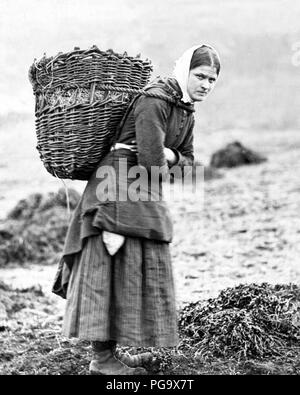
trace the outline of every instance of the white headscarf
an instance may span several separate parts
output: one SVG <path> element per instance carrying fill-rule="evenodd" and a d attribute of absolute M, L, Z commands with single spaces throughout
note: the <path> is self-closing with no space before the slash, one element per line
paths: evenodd
<path fill-rule="evenodd" d="M 191 61 L 194 51 L 203 46 L 209 47 L 210 48 L 218 54 L 216 50 L 214 48 L 207 44 L 200 44 L 202 45 L 197 45 L 192 47 L 185 51 L 181 57 L 175 62 L 175 66 L 173 72 L 173 76 L 177 81 L 181 89 L 183 94 L 182 101 L 188 103 L 192 102 L 192 101 L 187 91 L 188 78 L 189 78 L 190 65 Z"/>

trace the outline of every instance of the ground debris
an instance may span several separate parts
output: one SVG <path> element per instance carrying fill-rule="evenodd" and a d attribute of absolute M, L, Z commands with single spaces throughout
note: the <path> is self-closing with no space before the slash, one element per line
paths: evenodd
<path fill-rule="evenodd" d="M 180 312 L 179 326 L 181 341 L 176 348 L 150 348 L 118 347 L 118 352 L 136 355 L 145 352 L 152 352 L 153 358 L 147 365 L 148 374 L 161 375 L 182 375 L 198 374 L 221 375 L 225 374 L 244 375 L 300 374 L 299 327 L 291 325 L 291 316 L 299 314 L 299 305 L 300 289 L 294 285 L 283 285 L 271 286 L 267 284 L 251 284 L 223 290 L 217 298 L 187 305 Z M 67 339 L 61 336 L 62 317 L 46 296 L 39 293 L 39 287 L 16 290 L 0 281 L 0 301 L 6 308 L 9 319 L 0 324 L 0 375 L 87 375 L 91 354 L 91 347 L 89 342 L 76 339 Z M 270 335 L 281 343 L 274 343 L 274 352 L 266 347 L 270 344 L 264 338 L 268 326 Z M 256 333 L 260 352 L 257 351 L 253 333 Z M 38 314 L 43 312 L 48 308 L 48 315 Z M 259 319 L 255 322 L 250 320 L 254 317 Z M 250 352 L 244 354 L 245 349 Z"/>

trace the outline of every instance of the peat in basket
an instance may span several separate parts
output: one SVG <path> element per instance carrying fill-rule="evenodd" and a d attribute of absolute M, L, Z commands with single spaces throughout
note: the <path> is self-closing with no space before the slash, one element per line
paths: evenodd
<path fill-rule="evenodd" d="M 118 126 L 130 102 L 142 89 L 149 81 L 152 69 L 151 63 L 148 59 L 142 60 L 140 56 L 130 57 L 127 53 L 121 54 L 116 53 L 112 50 L 103 51 L 94 46 L 87 50 L 82 50 L 76 47 L 70 53 L 59 53 L 54 57 L 44 57 L 32 64 L 29 70 L 29 78 L 32 85 L 36 101 L 35 113 L 36 117 L 37 148 L 44 165 L 48 172 L 57 178 L 87 180 L 99 162 L 108 151 L 113 141 Z"/>

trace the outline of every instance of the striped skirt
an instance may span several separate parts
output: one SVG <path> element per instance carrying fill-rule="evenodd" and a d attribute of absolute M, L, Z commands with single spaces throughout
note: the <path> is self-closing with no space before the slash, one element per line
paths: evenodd
<path fill-rule="evenodd" d="M 66 310 L 63 325 L 63 334 L 68 337 L 74 337 L 91 341 L 102 341 L 113 340 L 122 345 L 149 347 L 172 347 L 178 344 L 176 309 L 173 274 L 168 243 L 147 239 L 126 237 L 125 243 L 113 257 L 109 255 L 102 240 L 102 234 L 88 237 L 81 252 L 76 255 L 72 269 L 67 294 Z"/>

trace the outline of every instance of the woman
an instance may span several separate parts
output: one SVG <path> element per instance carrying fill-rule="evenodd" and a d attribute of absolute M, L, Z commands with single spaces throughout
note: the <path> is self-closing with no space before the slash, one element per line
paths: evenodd
<path fill-rule="evenodd" d="M 141 95 L 135 100 L 128 113 L 112 151 L 101 162 L 99 167 L 93 174 L 75 211 L 67 235 L 63 255 L 52 291 L 67 299 L 63 328 L 64 335 L 92 341 L 93 357 L 90 366 L 90 374 L 144 374 L 144 369 L 126 366 L 115 355 L 116 344 L 149 347 L 172 347 L 178 344 L 174 286 L 169 247 L 172 237 L 172 223 L 168 209 L 161 196 L 161 179 L 165 177 L 170 167 L 176 165 L 182 168 L 193 163 L 193 152 L 194 102 L 202 102 L 215 85 L 220 69 L 218 53 L 209 45 L 200 45 L 188 49 L 176 63 L 173 78 L 157 79 L 147 87 L 148 96 Z M 136 177 L 129 178 L 123 171 L 124 163 L 130 169 L 137 165 L 149 174 L 155 165 L 160 169 L 158 199 L 125 199 L 120 199 L 121 193 L 127 193 Z M 116 182 L 118 192 L 115 199 L 104 200 L 102 169 L 113 169 L 114 175 L 109 182 Z M 147 182 L 141 186 L 148 197 L 152 195 Z"/>

